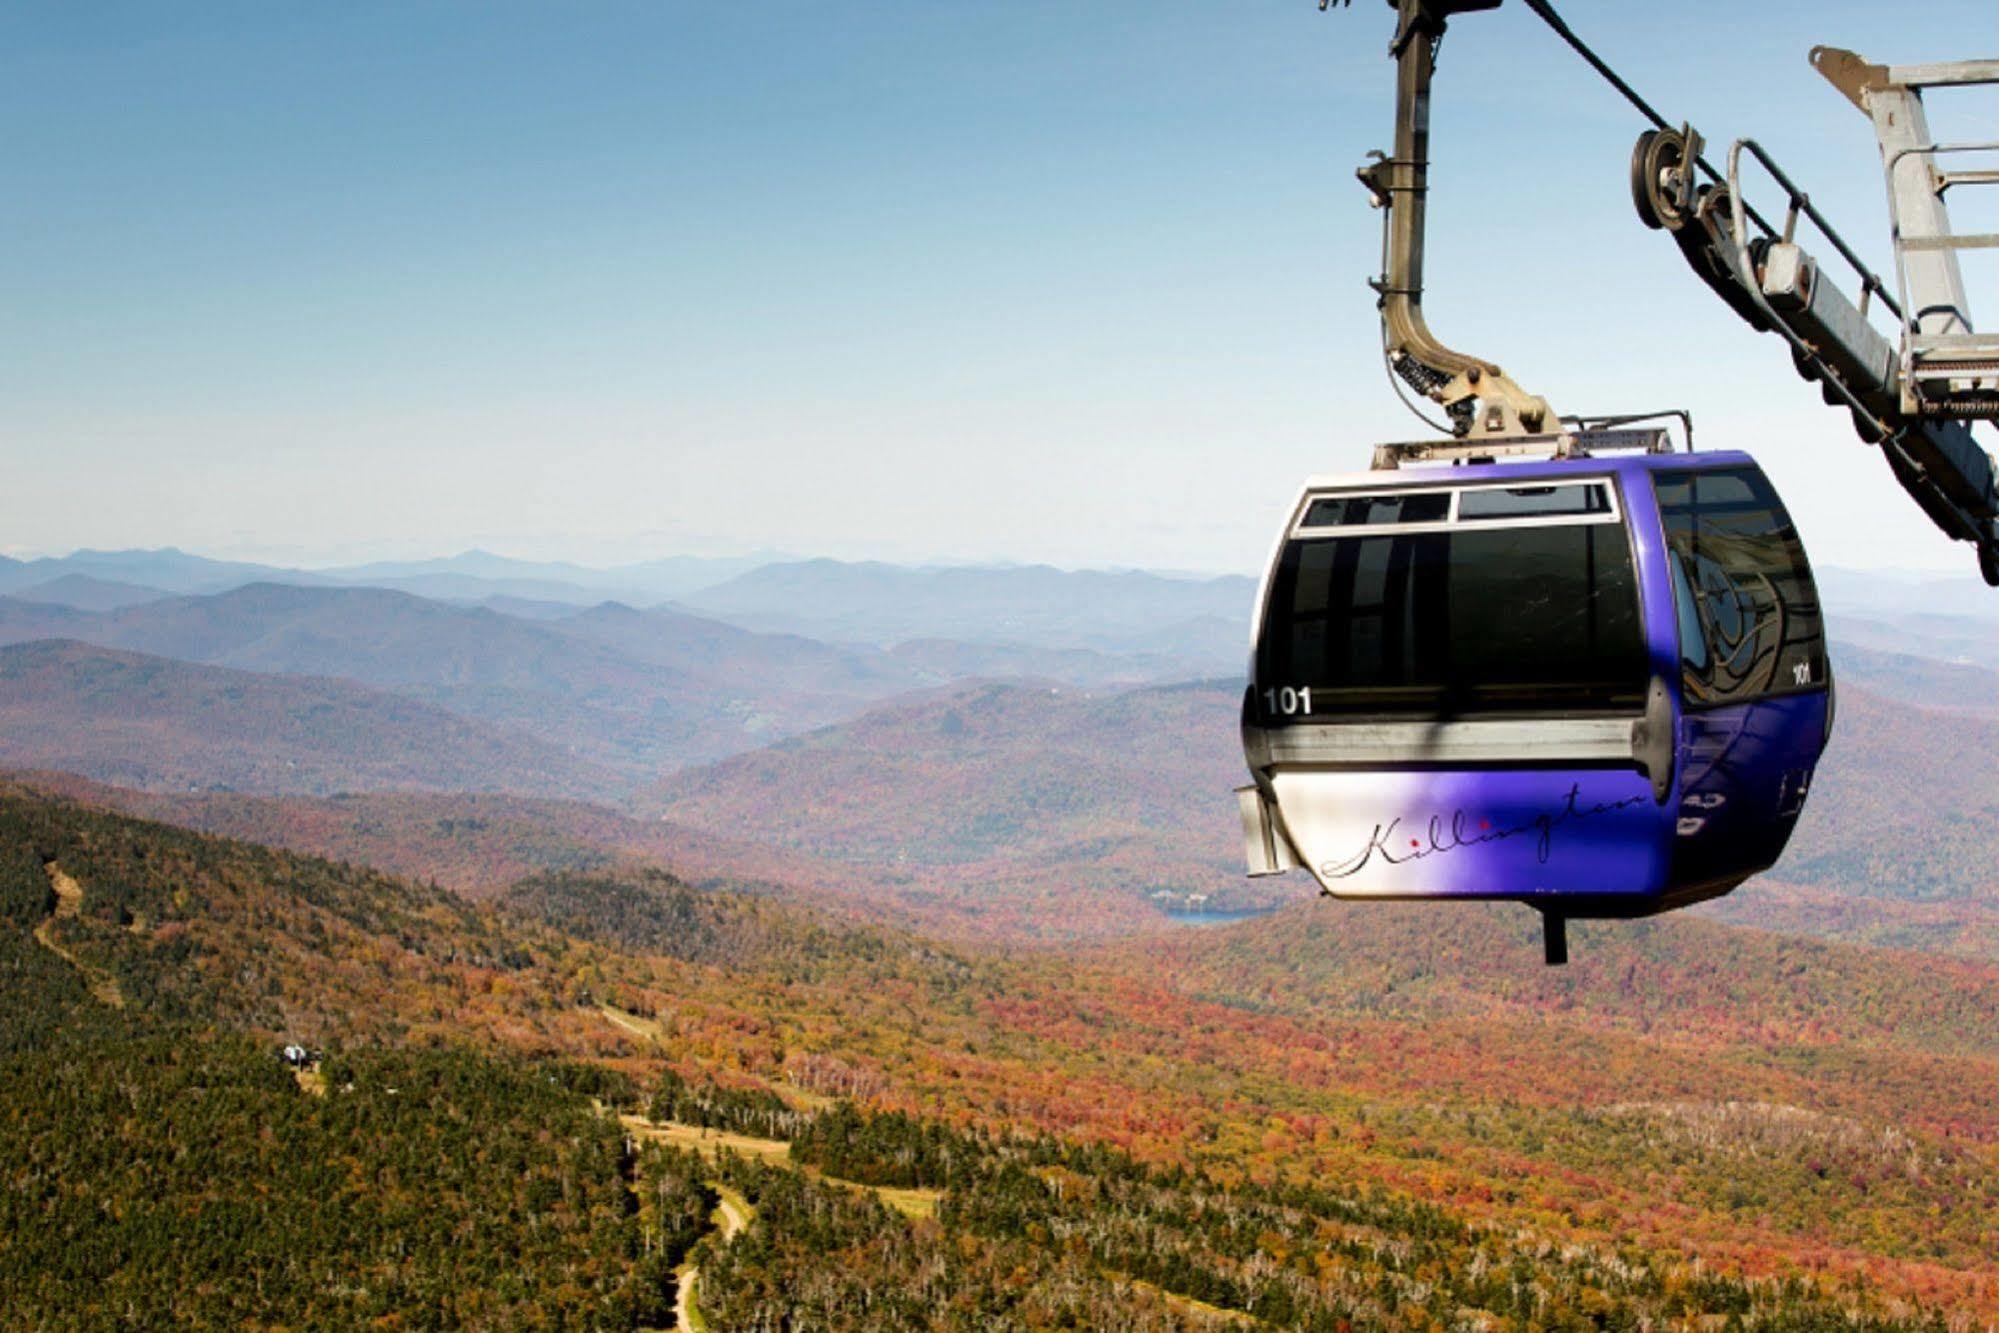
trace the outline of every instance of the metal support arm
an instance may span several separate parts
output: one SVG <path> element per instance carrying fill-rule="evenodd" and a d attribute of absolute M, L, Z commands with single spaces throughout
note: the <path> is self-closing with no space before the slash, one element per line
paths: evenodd
<path fill-rule="evenodd" d="M 1451 415 L 1455 434 L 1477 438 L 1538 433 L 1556 426 L 1556 416 L 1545 400 L 1525 391 L 1493 363 L 1448 348 L 1429 330 L 1422 309 L 1430 96 L 1437 52 L 1450 14 L 1498 8 L 1499 0 L 1391 0 L 1399 11 L 1398 29 L 1390 52 L 1398 62 L 1396 135 L 1392 157 L 1375 156 L 1357 173 L 1385 214 L 1383 275 L 1374 285 L 1379 295 L 1385 346 L 1392 368 L 1421 393 L 1443 405 Z"/>

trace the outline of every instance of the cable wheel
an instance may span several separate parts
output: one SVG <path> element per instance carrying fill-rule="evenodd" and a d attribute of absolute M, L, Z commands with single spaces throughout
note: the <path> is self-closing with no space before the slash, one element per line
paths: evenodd
<path fill-rule="evenodd" d="M 1642 222 L 1651 229 L 1679 230 L 1687 219 L 1678 202 L 1678 185 L 1685 158 L 1685 141 L 1677 131 L 1653 129 L 1640 135 L 1634 146 L 1631 162 L 1631 189 L 1634 206 Z"/>

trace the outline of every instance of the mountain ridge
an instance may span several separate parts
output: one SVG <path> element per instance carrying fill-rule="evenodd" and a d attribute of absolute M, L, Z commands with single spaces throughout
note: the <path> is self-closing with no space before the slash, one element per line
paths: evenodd
<path fill-rule="evenodd" d="M 312 794 L 331 793 L 354 784 L 456 790 L 490 788 L 532 790 L 552 779 L 573 790 L 608 794 L 613 777 L 527 735 L 470 720 L 404 696 L 336 679 L 240 671 L 58 639 L 0 646 L 0 765 L 67 769 L 102 780 L 166 790 L 240 786 Z"/>

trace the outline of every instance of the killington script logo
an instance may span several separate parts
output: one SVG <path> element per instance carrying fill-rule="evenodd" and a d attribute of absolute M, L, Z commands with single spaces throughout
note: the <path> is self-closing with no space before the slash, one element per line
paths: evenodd
<path fill-rule="evenodd" d="M 1642 803 L 1648 798 L 1641 794 L 1613 802 L 1581 805 L 1579 783 L 1571 787 L 1559 805 L 1522 823 L 1495 829 L 1489 820 L 1476 817 L 1460 807 L 1447 814 L 1431 814 L 1419 828 L 1423 836 L 1408 836 L 1401 816 L 1376 825 L 1372 835 L 1355 854 L 1344 859 L 1322 863 L 1318 872 L 1327 879 L 1349 878 L 1377 860 L 1392 867 L 1467 848 L 1500 842 L 1527 835 L 1534 836 L 1537 861 L 1545 865 L 1552 853 L 1555 831 L 1561 826 Z"/>

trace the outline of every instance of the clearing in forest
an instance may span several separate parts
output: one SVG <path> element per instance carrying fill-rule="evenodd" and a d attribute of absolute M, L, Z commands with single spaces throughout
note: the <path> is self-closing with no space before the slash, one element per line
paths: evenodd
<path fill-rule="evenodd" d="M 50 861 L 44 865 L 56 899 L 50 914 L 33 932 L 34 939 L 83 975 L 94 998 L 112 1008 L 123 1008 L 124 998 L 115 979 L 87 965 L 55 938 L 56 921 L 80 916 L 85 893 L 79 882 L 62 870 L 56 862 Z"/>
<path fill-rule="evenodd" d="M 629 1133 L 641 1138 L 712 1157 L 724 1151 L 786 1169 L 796 1169 L 813 1178 L 840 1187 L 872 1193 L 886 1205 L 910 1217 L 933 1216 L 943 1191 L 937 1189 L 873 1186 L 824 1174 L 815 1167 L 795 1165 L 789 1141 L 758 1138 L 733 1132 L 669 1121 L 660 1122 L 627 1113 L 619 1118 Z"/>

